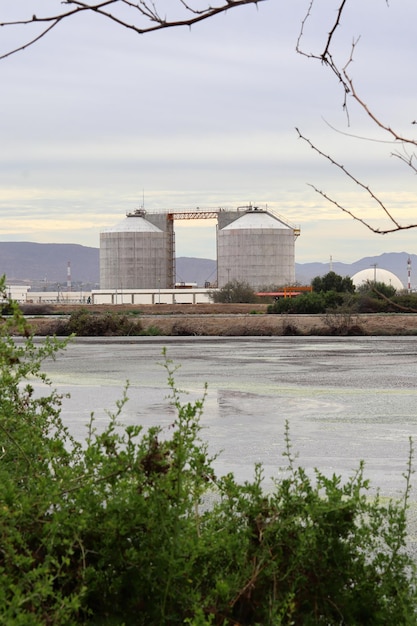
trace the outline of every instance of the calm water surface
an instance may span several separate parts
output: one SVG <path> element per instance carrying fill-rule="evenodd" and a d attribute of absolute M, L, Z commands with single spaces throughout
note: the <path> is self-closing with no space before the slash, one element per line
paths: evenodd
<path fill-rule="evenodd" d="M 313 337 L 199 338 L 144 338 L 77 339 L 54 361 L 46 361 L 44 368 L 58 390 L 72 395 L 63 405 L 63 416 L 76 438 L 84 438 L 89 417 L 93 410 L 99 427 L 108 420 L 106 410 L 112 410 L 121 396 L 125 380 L 129 380 L 129 402 L 123 411 L 123 422 L 167 426 L 172 423 L 174 414 L 167 400 L 166 372 L 162 365 L 162 349 L 166 347 L 168 357 L 180 366 L 176 374 L 177 386 L 187 392 L 186 401 L 201 397 L 206 382 L 208 390 L 202 422 L 204 428 L 203 435 L 213 452 L 223 450 L 216 465 L 218 472 L 233 472 L 241 480 L 253 477 L 253 464 L 260 461 L 264 464 L 266 478 L 279 475 L 279 469 L 283 464 L 283 433 L 288 419 L 294 451 L 299 454 L 299 462 L 310 471 L 316 466 L 326 473 L 335 472 L 345 477 L 353 472 L 362 458 L 366 463 L 366 475 L 387 494 L 399 493 L 404 483 L 402 475 L 406 468 L 410 436 L 417 440 L 417 337 L 317 338 Z"/>

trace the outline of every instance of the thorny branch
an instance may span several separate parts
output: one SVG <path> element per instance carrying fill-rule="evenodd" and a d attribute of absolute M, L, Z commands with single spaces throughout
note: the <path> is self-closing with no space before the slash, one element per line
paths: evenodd
<path fill-rule="evenodd" d="M 103 0 L 99 2 L 83 2 L 79 0 L 61 0 L 60 4 L 70 6 L 65 10 L 61 10 L 51 15 L 32 14 L 30 6 L 27 10 L 30 15 L 23 19 L 13 19 L 0 22 L 0 27 L 31 27 L 36 29 L 36 34 L 24 39 L 24 42 L 0 54 L 0 60 L 4 59 L 28 48 L 44 37 L 54 28 L 64 20 L 70 19 L 84 12 L 91 12 L 102 16 L 129 30 L 142 34 L 170 28 L 193 25 L 240 6 L 251 4 L 255 5 L 265 0 L 223 0 L 216 6 L 208 5 L 204 8 L 194 8 L 191 2 L 183 0 L 170 0 L 170 16 L 161 16 L 154 0 L 140 0 L 136 3 L 129 0 Z"/>
<path fill-rule="evenodd" d="M 338 168 L 357 185 L 363 189 L 382 210 L 387 218 L 394 225 L 390 228 L 384 229 L 373 227 L 365 220 L 359 217 L 352 212 L 341 205 L 322 191 L 318 189 L 313 185 L 310 185 L 315 191 L 342 211 L 346 213 L 356 220 L 360 222 L 373 232 L 379 234 L 386 234 L 400 230 L 404 230 L 413 228 L 417 225 L 400 225 L 396 219 L 392 215 L 387 208 L 377 196 L 373 192 L 370 188 L 349 172 L 345 166 L 335 161 L 331 156 L 324 153 L 307 138 L 301 134 L 298 128 L 296 128 L 299 138 L 303 140 L 316 152 Z"/>
<path fill-rule="evenodd" d="M 391 155 L 398 158 L 417 174 L 416 162 L 417 156 L 415 152 L 408 153 L 407 146 L 411 146 L 413 150 L 417 145 L 417 139 L 403 135 L 388 124 L 384 123 L 358 93 L 354 85 L 353 80 L 348 70 L 353 61 L 354 53 L 360 38 L 355 39 L 352 44 L 349 56 L 345 64 L 341 67 L 335 60 L 333 50 L 335 46 L 336 32 L 342 21 L 342 14 L 347 5 L 347 0 L 341 0 L 338 7 L 334 21 L 329 31 L 323 50 L 319 53 L 307 52 L 302 48 L 302 42 L 304 38 L 307 24 L 312 15 L 316 0 L 310 0 L 308 8 L 302 21 L 296 47 L 297 53 L 319 62 L 335 74 L 343 90 L 343 108 L 346 114 L 349 126 L 350 122 L 348 107 L 348 98 L 358 105 L 376 127 L 389 135 L 394 142 L 400 144 L 401 149 Z M 309 144 L 313 150 L 338 168 L 355 184 L 368 194 L 379 207 L 391 223 L 392 227 L 387 229 L 373 227 L 367 219 L 362 218 L 313 185 L 310 186 L 320 195 L 339 209 L 361 223 L 374 233 L 383 234 L 417 227 L 417 223 L 406 225 L 401 224 L 397 221 L 381 199 L 365 184 L 352 174 L 342 165 L 318 148 L 311 140 L 304 137 L 297 128 L 298 136 Z M 414 120 L 411 124 L 417 124 Z M 385 1 L 388 7 L 388 0 Z"/>

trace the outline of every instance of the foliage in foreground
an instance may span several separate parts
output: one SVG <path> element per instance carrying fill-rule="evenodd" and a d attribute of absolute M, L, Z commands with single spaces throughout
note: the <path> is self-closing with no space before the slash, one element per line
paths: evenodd
<path fill-rule="evenodd" d="M 35 345 L 31 338 L 15 343 L 9 335 L 7 320 L 2 326 L 0 342 L 0 623 L 17 626 L 130 624 L 152 626 L 188 624 L 194 626 L 347 624 L 356 625 L 416 624 L 417 615 L 414 565 L 406 552 L 406 514 L 410 485 L 410 459 L 403 502 L 384 505 L 379 499 L 368 499 L 362 464 L 348 482 L 316 472 L 314 480 L 295 464 L 287 430 L 284 448 L 287 466 L 268 494 L 262 488 L 262 467 L 256 466 L 253 480 L 239 485 L 231 474 L 217 478 L 206 444 L 200 439 L 204 398 L 194 403 L 184 402 L 174 380 L 175 368 L 165 356 L 164 364 L 176 417 L 168 431 L 155 426 L 144 433 L 140 425 L 124 427 L 119 424 L 127 394 L 122 397 L 103 432 L 98 431 L 92 418 L 84 444 L 74 441 L 60 417 L 61 397 L 49 389 L 46 397 L 34 392 L 34 381 L 48 383 L 41 371 L 42 359 L 54 357 L 63 344 L 52 339 Z M 24 324 L 16 307 L 14 324 Z"/>

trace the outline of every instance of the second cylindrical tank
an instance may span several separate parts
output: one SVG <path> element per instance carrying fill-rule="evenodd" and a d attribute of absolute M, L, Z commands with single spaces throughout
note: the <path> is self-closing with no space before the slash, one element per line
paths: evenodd
<path fill-rule="evenodd" d="M 261 289 L 270 285 L 280 286 L 293 284 L 295 280 L 295 233 L 294 229 L 267 211 L 251 208 L 242 215 L 223 228 L 218 230 L 218 287 L 222 287 L 227 283 L 234 280 L 241 282 L 246 282 L 255 289 Z"/>

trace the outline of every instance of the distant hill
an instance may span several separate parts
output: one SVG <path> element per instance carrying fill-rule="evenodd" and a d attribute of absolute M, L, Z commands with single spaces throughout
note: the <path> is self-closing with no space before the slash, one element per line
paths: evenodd
<path fill-rule="evenodd" d="M 339 262 L 332 263 L 331 269 L 338 274 L 342 276 L 352 276 L 361 270 L 368 269 L 376 264 L 378 268 L 390 271 L 396 275 L 406 288 L 408 279 L 407 274 L 407 262 L 409 257 L 411 260 L 411 279 L 412 285 L 416 286 L 417 280 L 413 278 L 413 268 L 416 275 L 417 271 L 417 255 L 403 252 L 399 253 L 384 253 L 378 256 L 369 257 L 365 257 L 351 264 L 347 264 Z M 303 284 L 309 284 L 315 276 L 322 276 L 330 271 L 330 263 L 312 263 L 300 264 L 296 263 L 296 273 L 297 281 Z"/>
<path fill-rule="evenodd" d="M 0 242 L 0 275 L 5 274 L 10 284 L 27 284 L 38 289 L 45 288 L 53 289 L 58 285 L 65 286 L 67 282 L 68 261 L 71 267 L 71 280 L 73 285 L 83 285 L 85 289 L 99 287 L 99 249 L 75 244 L 44 244 L 28 242 Z M 417 273 L 417 255 L 402 252 L 400 253 L 385 253 L 378 256 L 363 258 L 351 264 L 333 262 L 331 269 L 329 263 L 296 263 L 296 282 L 308 285 L 315 276 L 321 276 L 332 270 L 343 276 L 352 276 L 357 272 L 375 265 L 380 268 L 393 272 L 407 286 L 407 259 L 411 258 L 412 268 L 412 285 L 416 285 L 417 281 L 413 279 L 413 269 Z M 211 259 L 188 257 L 177 257 L 176 262 L 176 282 L 192 282 L 202 287 L 207 282 L 213 283 L 216 279 L 216 261 Z"/>
<path fill-rule="evenodd" d="M 197 283 L 198 286 L 204 286 L 206 282 L 215 283 L 217 276 L 217 261 L 210 259 L 195 258 L 189 257 L 178 257 L 176 260 L 176 278 L 177 282 L 186 282 Z"/>
<path fill-rule="evenodd" d="M 66 286 L 68 262 L 70 262 L 71 272 L 71 280 L 75 284 L 98 286 L 99 280 L 99 252 L 97 248 L 87 247 L 76 244 L 45 244 L 29 242 L 0 242 L 0 275 L 6 274 L 7 282 L 12 284 L 21 283 L 39 286 L 46 288 L 57 284 Z"/>

